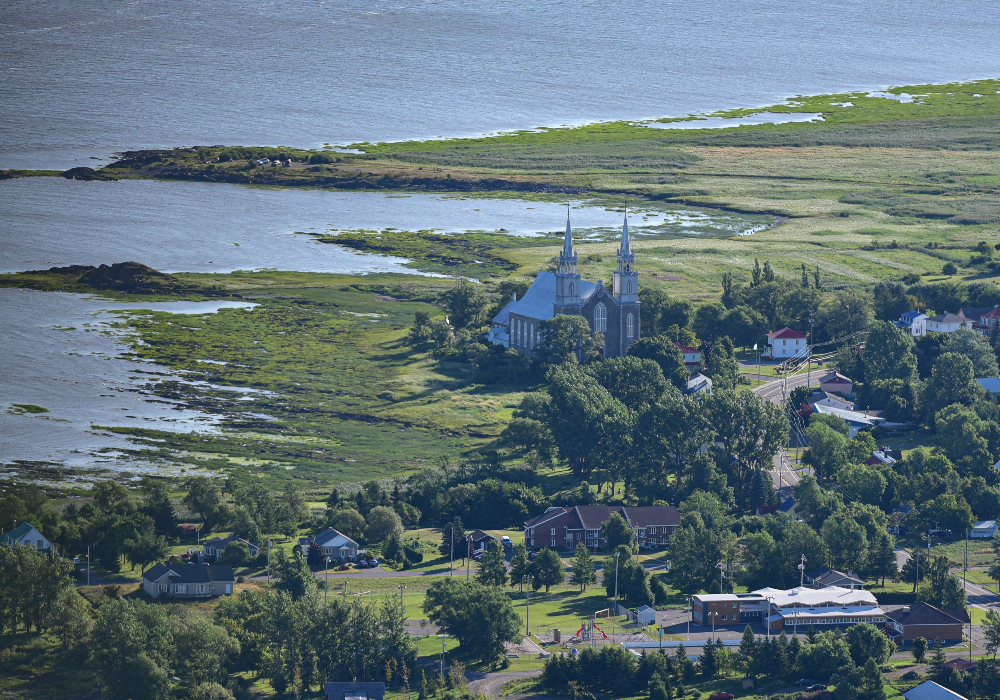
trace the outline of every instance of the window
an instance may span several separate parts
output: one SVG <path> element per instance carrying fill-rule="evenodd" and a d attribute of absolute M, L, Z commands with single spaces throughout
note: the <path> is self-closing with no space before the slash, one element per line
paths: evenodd
<path fill-rule="evenodd" d="M 634 338 L 634 318 L 631 313 L 627 315 L 626 324 L 626 338 Z"/>
<path fill-rule="evenodd" d="M 569 286 L 569 296 L 574 296 L 575 294 L 575 283 L 570 281 Z"/>
<path fill-rule="evenodd" d="M 529 346 L 534 349 L 535 341 L 535 325 L 530 323 L 529 338 Z"/>
<path fill-rule="evenodd" d="M 787 344 L 787 340 L 783 339 L 782 341 L 782 345 L 786 345 Z"/>
<path fill-rule="evenodd" d="M 521 338 L 522 340 L 522 324 L 519 318 L 517 321 L 517 344 L 522 345 Z"/>
<path fill-rule="evenodd" d="M 205 593 L 205 584 L 198 584 L 196 587 L 196 593 L 201 594 Z"/>
<path fill-rule="evenodd" d="M 722 616 L 724 621 L 727 620 L 728 620 L 728 615 L 724 615 Z"/>
<path fill-rule="evenodd" d="M 556 532 L 556 530 L 555 528 L 551 528 L 551 533 L 550 531 L 551 536 L 555 536 Z"/>
<path fill-rule="evenodd" d="M 556 542 L 554 536 L 550 541 L 550 546 L 554 548 L 556 546 Z"/>
<path fill-rule="evenodd" d="M 632 287 L 631 280 L 628 280 L 626 284 L 627 294 L 631 294 L 632 292 Z"/>
<path fill-rule="evenodd" d="M 158 587 L 158 591 L 161 592 L 167 592 L 168 586 L 165 584 L 159 584 Z"/>
<path fill-rule="evenodd" d="M 595 308 L 594 313 L 594 330 L 598 332 L 606 332 L 607 328 L 607 314 L 605 305 L 602 303 L 598 303 Z"/>

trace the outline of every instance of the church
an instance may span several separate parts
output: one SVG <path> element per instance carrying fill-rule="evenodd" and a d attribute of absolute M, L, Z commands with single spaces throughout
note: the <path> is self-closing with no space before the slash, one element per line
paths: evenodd
<path fill-rule="evenodd" d="M 638 292 L 638 274 L 635 269 L 633 252 L 629 238 L 627 214 L 623 226 L 621 244 L 617 252 L 617 265 L 613 275 L 613 290 L 607 290 L 601 280 L 595 283 L 583 280 L 577 270 L 577 255 L 573 246 L 570 220 L 568 212 L 565 238 L 557 273 L 542 270 L 521 299 L 513 298 L 491 322 L 490 340 L 529 355 L 533 354 L 541 339 L 541 322 L 562 314 L 582 315 L 587 319 L 592 330 L 604 334 L 603 357 L 622 357 L 639 337 L 640 322 Z"/>

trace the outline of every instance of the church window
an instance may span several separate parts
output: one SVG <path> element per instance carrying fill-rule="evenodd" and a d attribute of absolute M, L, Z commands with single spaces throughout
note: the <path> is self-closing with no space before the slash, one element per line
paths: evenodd
<path fill-rule="evenodd" d="M 534 324 L 530 324 L 529 329 L 530 327 L 529 334 L 529 347 L 533 349 L 534 348 L 535 332 L 535 328 Z"/>
<path fill-rule="evenodd" d="M 520 318 L 517 321 L 517 334 L 516 332 L 517 345 L 522 345 L 522 324 Z"/>
<path fill-rule="evenodd" d="M 569 296 L 574 296 L 575 294 L 575 283 L 570 281 L 569 286 Z"/>
<path fill-rule="evenodd" d="M 598 332 L 606 332 L 607 328 L 607 313 L 605 305 L 602 303 L 598 303 L 595 308 L 594 313 L 594 330 Z"/>
<path fill-rule="evenodd" d="M 634 338 L 634 318 L 631 313 L 627 315 L 626 324 L 626 338 Z"/>
<path fill-rule="evenodd" d="M 626 293 L 631 295 L 632 291 L 632 287 L 631 280 L 628 280 L 626 286 L 627 290 Z"/>

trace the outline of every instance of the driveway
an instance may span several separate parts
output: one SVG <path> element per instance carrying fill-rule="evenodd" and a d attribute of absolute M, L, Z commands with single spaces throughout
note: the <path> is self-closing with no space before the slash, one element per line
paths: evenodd
<path fill-rule="evenodd" d="M 503 686 L 512 681 L 541 676 L 541 669 L 527 671 L 515 672 L 483 673 L 467 672 L 467 676 L 470 678 L 469 689 L 474 692 L 481 692 L 492 698 L 500 698 L 500 692 Z"/>

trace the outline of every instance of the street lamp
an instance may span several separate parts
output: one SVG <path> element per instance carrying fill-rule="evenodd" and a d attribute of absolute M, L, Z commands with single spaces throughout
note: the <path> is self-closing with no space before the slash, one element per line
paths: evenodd
<path fill-rule="evenodd" d="M 717 615 L 718 617 L 718 612 L 712 611 L 709 615 L 712 620 L 712 636 L 713 644 L 715 641 L 715 622 Z"/>
<path fill-rule="evenodd" d="M 527 583 L 525 590 L 526 594 L 526 636 L 530 636 L 530 588 L 532 576 L 530 574 L 523 576 L 522 580 L 526 579 Z"/>
<path fill-rule="evenodd" d="M 804 576 L 805 562 L 808 560 L 804 554 L 801 557 L 801 563 L 797 567 L 800 572 L 800 589 L 804 584 Z"/>
<path fill-rule="evenodd" d="M 810 348 L 813 338 L 813 330 L 814 316 L 812 311 L 810 311 L 809 320 L 810 327 L 809 340 L 806 347 L 807 361 L 807 388 L 811 388 L 811 352 Z"/>

